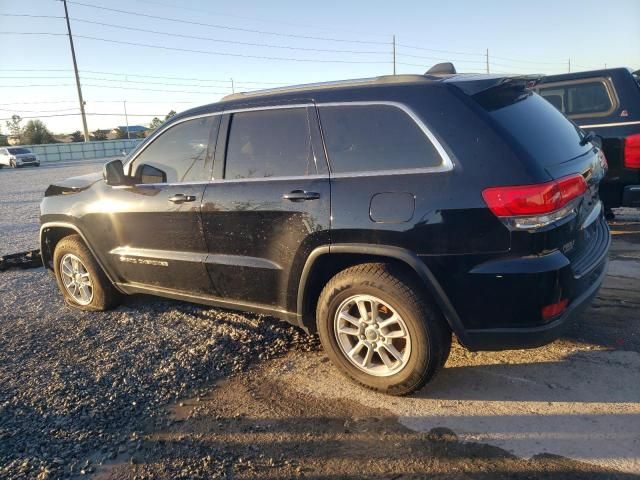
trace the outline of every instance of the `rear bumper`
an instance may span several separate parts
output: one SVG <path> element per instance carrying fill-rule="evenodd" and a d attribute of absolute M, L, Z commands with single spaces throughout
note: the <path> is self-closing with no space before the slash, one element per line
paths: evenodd
<path fill-rule="evenodd" d="M 571 260 L 558 250 L 542 256 L 513 258 L 502 261 L 485 263 L 473 269 L 471 274 L 480 277 L 475 280 L 476 291 L 485 300 L 484 308 L 475 308 L 471 317 L 467 314 L 466 320 L 475 322 L 458 335 L 462 344 L 470 350 L 497 350 L 533 348 L 549 343 L 559 337 L 569 323 L 581 313 L 597 293 L 605 277 L 611 239 L 608 227 L 601 214 L 588 235 L 582 251 Z M 569 303 L 566 309 L 560 316 L 547 320 L 542 320 L 542 308 L 561 299 L 568 299 Z M 503 281 L 508 277 L 507 283 L 499 283 L 494 277 Z M 502 296 L 497 292 L 507 292 Z"/>
<path fill-rule="evenodd" d="M 596 295 L 606 275 L 606 268 L 608 261 L 606 257 L 591 275 L 596 274 L 593 282 L 586 290 L 571 302 L 567 309 L 561 316 L 549 323 L 541 326 L 469 330 L 465 330 L 465 347 L 472 351 L 487 350 L 499 350 L 535 348 L 549 343 L 560 337 L 571 323 L 575 319 L 585 310 Z"/>
<path fill-rule="evenodd" d="M 640 185 L 629 185 L 624 187 L 622 198 L 622 207 L 640 207 Z"/>

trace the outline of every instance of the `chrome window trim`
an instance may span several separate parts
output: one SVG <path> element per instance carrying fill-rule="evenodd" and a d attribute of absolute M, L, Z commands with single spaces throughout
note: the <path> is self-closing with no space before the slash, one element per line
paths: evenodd
<path fill-rule="evenodd" d="M 236 108 L 186 117 L 164 127 L 155 132 L 146 145 L 124 164 L 127 170 L 141 153 L 162 134 L 169 129 L 186 121 L 218 115 L 257 111 L 295 108 L 353 106 L 372 106 L 379 105 L 395 107 L 405 113 L 420 129 L 434 147 L 440 156 L 442 163 L 438 166 L 387 170 L 373 170 L 367 171 L 319 174 L 300 176 L 286 176 L 237 179 L 215 179 L 192 182 L 135 184 L 135 186 L 155 187 L 162 186 L 194 185 L 224 183 L 250 182 L 271 180 L 275 181 L 332 178 L 341 178 L 375 176 L 411 174 L 420 173 L 440 173 L 454 170 L 454 163 L 440 142 L 417 114 L 406 104 L 399 102 L 380 100 L 382 101 L 352 101 L 266 105 Z M 130 188 L 130 186 L 122 186 L 122 188 Z"/>
<path fill-rule="evenodd" d="M 542 90 L 556 88 L 567 88 L 573 86 L 591 83 L 599 83 L 603 85 L 608 96 L 611 104 L 610 108 L 605 111 L 570 114 L 561 112 L 569 118 L 573 120 L 584 118 L 589 118 L 606 117 L 612 115 L 619 107 L 619 101 L 616 90 L 610 78 L 603 76 L 595 76 L 586 78 L 573 80 L 565 80 L 539 84 L 534 87 L 534 91 L 541 96 L 544 97 L 541 92 Z"/>
<path fill-rule="evenodd" d="M 367 176 L 397 174 L 416 173 L 428 173 L 447 172 L 453 170 L 454 164 L 452 160 L 440 142 L 422 120 L 410 107 L 403 103 L 391 101 L 346 101 L 344 102 L 330 102 L 316 103 L 317 108 L 326 107 L 353 106 L 374 106 L 379 105 L 395 107 L 405 113 L 420 129 L 434 147 L 440 156 L 441 160 L 441 164 L 436 166 L 405 169 L 381 170 L 377 170 L 354 172 L 331 173 L 331 177 Z M 329 157 L 329 165 L 332 161 Z"/>
<path fill-rule="evenodd" d="M 187 117 L 177 120 L 170 124 L 161 127 L 149 137 L 148 142 L 144 143 L 139 151 L 134 150 L 133 155 L 130 159 L 128 159 L 124 166 L 124 170 L 127 171 L 140 154 L 146 150 L 149 146 L 156 141 L 158 137 L 168 130 L 184 122 L 201 118 L 216 116 L 224 114 L 223 110 L 219 112 L 211 112 Z"/>
<path fill-rule="evenodd" d="M 184 122 L 201 118 L 209 117 L 226 114 L 240 113 L 250 111 L 269 110 L 293 108 L 304 108 L 313 107 L 314 103 L 292 104 L 269 105 L 232 109 L 206 113 L 187 117 L 180 119 L 157 130 L 142 147 L 139 151 L 134 151 L 132 157 L 128 159 L 124 166 L 124 170 L 130 173 L 130 168 L 132 164 L 143 151 L 150 145 L 156 141 L 158 137 L 168 130 Z M 163 183 L 161 184 L 135 184 L 138 185 L 179 185 L 185 183 L 175 183 L 171 184 Z M 188 182 L 191 183 L 209 183 L 209 181 L 199 182 Z"/>

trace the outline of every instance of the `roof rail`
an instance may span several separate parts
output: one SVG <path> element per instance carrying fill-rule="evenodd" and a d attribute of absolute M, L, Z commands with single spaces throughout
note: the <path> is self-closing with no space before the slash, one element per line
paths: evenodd
<path fill-rule="evenodd" d="M 297 85 L 265 89 L 248 92 L 233 93 L 222 98 L 222 101 L 234 100 L 256 96 L 276 94 L 300 91 L 316 89 L 326 89 L 351 86 L 385 84 L 392 83 L 415 82 L 428 82 L 429 78 L 423 75 L 415 74 L 404 74 L 400 75 L 390 75 L 357 79 L 323 82 Z"/>

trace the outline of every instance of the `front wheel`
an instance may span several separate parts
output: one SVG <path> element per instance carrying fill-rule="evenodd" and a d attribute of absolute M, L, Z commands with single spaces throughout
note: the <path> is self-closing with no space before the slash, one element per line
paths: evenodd
<path fill-rule="evenodd" d="M 345 374 L 366 387 L 393 395 L 404 395 L 419 389 L 431 379 L 445 363 L 451 343 L 451 333 L 442 316 L 421 292 L 419 287 L 402 271 L 393 264 L 359 264 L 335 275 L 324 288 L 319 298 L 317 310 L 317 325 L 322 345 L 332 362 Z"/>
<path fill-rule="evenodd" d="M 79 235 L 72 235 L 63 238 L 57 245 L 54 252 L 54 271 L 58 285 L 66 303 L 73 307 L 84 310 L 102 311 L 115 307 L 119 302 L 120 296 L 97 263 Z"/>

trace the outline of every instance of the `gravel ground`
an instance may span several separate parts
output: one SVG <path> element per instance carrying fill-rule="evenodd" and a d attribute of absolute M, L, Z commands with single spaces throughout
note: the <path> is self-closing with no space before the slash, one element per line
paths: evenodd
<path fill-rule="evenodd" d="M 65 307 L 51 275 L 42 269 L 0 272 L 0 479 L 71 478 L 89 475 L 98 479 L 279 478 L 288 477 L 343 478 L 508 478 L 632 478 L 615 470 L 634 472 L 638 463 L 640 334 L 638 286 L 640 217 L 636 211 L 620 211 L 622 221 L 614 223 L 615 239 L 607 285 L 580 325 L 551 346 L 529 351 L 470 354 L 458 346 L 437 381 L 413 397 L 401 400 L 372 393 L 342 379 L 319 350 L 317 339 L 268 317 L 237 313 L 144 296 L 130 297 L 120 308 L 108 313 L 84 313 Z M 0 255 L 37 247 L 38 205 L 45 187 L 54 180 L 97 171 L 101 163 L 82 163 L 17 170 L 0 169 Z"/>
<path fill-rule="evenodd" d="M 284 354 L 295 346 L 302 349 L 313 348 L 314 339 L 283 323 L 259 316 L 238 314 L 183 303 L 145 297 L 132 298 L 116 311 L 105 313 L 88 313 L 72 310 L 63 303 L 51 276 L 42 269 L 27 271 L 11 271 L 0 275 L 0 310 L 3 314 L 0 322 L 0 478 L 57 478 L 77 473 L 92 472 L 95 464 L 123 455 L 129 458 L 142 448 L 141 432 L 150 426 L 163 424 L 168 421 L 162 406 L 186 395 L 197 395 L 217 379 L 246 369 L 252 362 Z M 209 473 L 228 462 L 227 457 L 210 452 Z M 194 471 L 187 469 L 186 479 L 194 475 Z M 178 468 L 169 461 L 165 469 Z"/>

